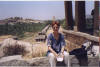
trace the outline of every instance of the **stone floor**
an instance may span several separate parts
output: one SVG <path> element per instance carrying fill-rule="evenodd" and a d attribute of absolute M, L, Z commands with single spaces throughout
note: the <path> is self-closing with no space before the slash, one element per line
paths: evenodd
<path fill-rule="evenodd" d="M 38 58 L 40 57 L 36 58 L 33 58 L 29 60 L 24 60 L 20 58 L 19 60 L 18 57 L 22 57 L 20 55 L 18 56 L 13 56 L 0 58 L 0 66 L 34 66 L 38 67 L 36 66 L 46 67 L 50 67 L 50 65 L 48 61 L 48 58 L 46 57 L 42 57 Z M 99 67 L 99 58 L 97 57 L 90 57 L 88 60 L 88 67 Z M 71 62 L 71 64 L 72 66 L 70 67 L 80 67 L 77 59 L 75 58 L 73 58 Z M 65 65 L 63 62 L 62 64 L 58 62 L 57 65 L 57 66 L 61 66 L 62 67 L 62 65 L 65 67 Z M 13 58 L 15 59 L 11 59 L 11 57 Z"/>

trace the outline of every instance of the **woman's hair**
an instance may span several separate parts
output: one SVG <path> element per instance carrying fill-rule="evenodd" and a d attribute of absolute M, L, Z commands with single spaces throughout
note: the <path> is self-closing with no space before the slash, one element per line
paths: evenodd
<path fill-rule="evenodd" d="M 60 23 L 56 21 L 54 21 L 53 23 L 52 21 L 52 25 L 51 23 L 52 27 L 56 24 L 59 28 L 60 24 Z"/>

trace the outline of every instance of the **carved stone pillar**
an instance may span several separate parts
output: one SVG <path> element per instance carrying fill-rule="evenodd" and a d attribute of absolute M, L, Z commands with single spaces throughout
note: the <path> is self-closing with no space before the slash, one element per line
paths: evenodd
<path fill-rule="evenodd" d="M 72 1 L 64 1 L 65 9 L 65 15 L 66 25 L 66 29 L 73 29 L 73 22 L 72 9 Z"/>
<path fill-rule="evenodd" d="M 99 1 L 95 1 L 94 4 L 94 35 L 98 35 L 99 31 L 98 33 L 99 27 Z"/>
<path fill-rule="evenodd" d="M 76 1 L 75 4 L 75 26 L 77 26 L 77 30 L 81 32 L 84 32 L 86 29 L 86 21 L 85 16 L 86 18 L 85 13 L 85 1 Z"/>

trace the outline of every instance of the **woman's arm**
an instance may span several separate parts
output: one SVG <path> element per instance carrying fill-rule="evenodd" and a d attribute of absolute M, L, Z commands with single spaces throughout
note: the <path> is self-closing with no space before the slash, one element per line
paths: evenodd
<path fill-rule="evenodd" d="M 48 46 L 48 50 L 49 50 L 53 53 L 55 57 L 58 57 L 58 54 L 50 47 L 52 46 Z"/>
<path fill-rule="evenodd" d="M 61 49 L 61 53 L 64 58 L 64 49 L 66 44 L 64 38 L 64 36 L 62 34 L 61 41 L 61 45 L 62 45 Z"/>
<path fill-rule="evenodd" d="M 64 46 L 62 46 L 61 53 L 62 57 L 64 57 Z"/>
<path fill-rule="evenodd" d="M 62 46 L 61 53 L 64 53 L 64 46 Z"/>

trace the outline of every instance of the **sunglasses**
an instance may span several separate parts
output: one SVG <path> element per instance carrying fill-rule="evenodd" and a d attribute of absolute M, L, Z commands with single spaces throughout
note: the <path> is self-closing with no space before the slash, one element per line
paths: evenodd
<path fill-rule="evenodd" d="M 56 28 L 58 29 L 60 27 L 53 27 L 53 29 L 57 29 Z"/>

